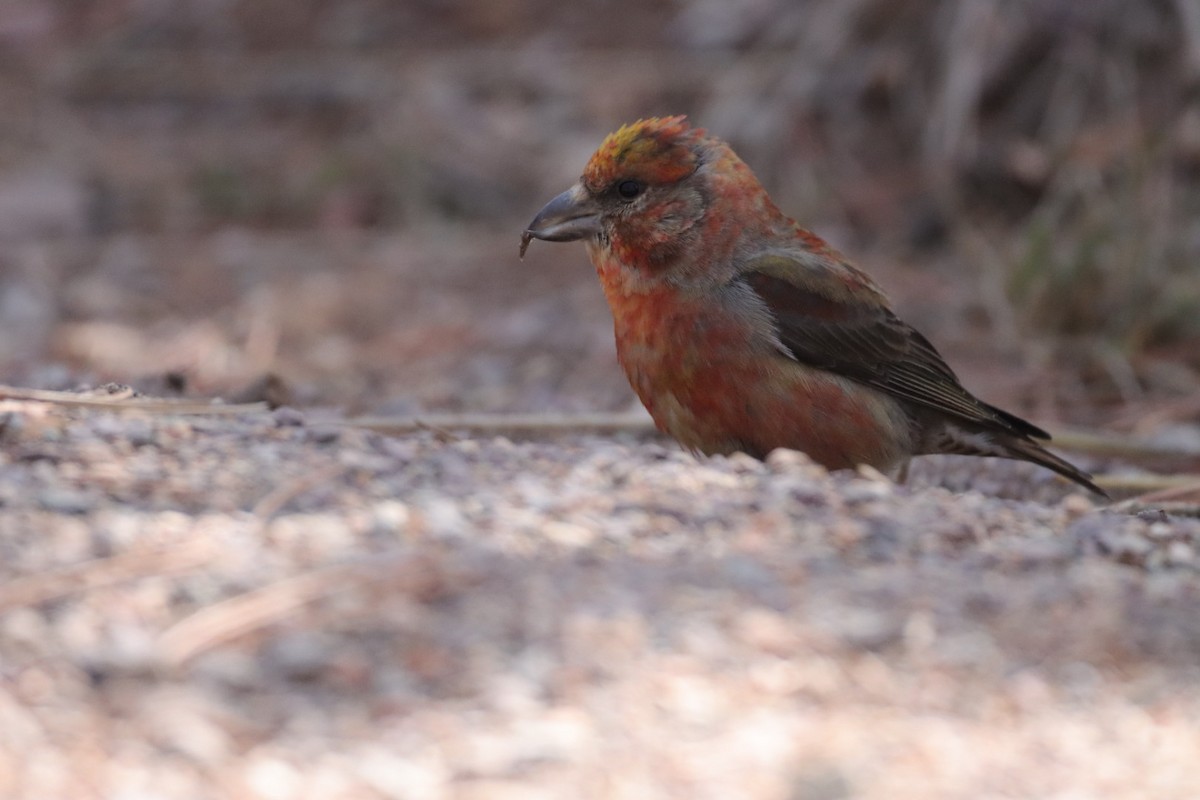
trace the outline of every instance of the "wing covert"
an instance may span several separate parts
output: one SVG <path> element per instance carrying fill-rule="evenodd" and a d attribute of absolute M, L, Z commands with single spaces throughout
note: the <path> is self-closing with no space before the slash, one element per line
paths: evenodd
<path fill-rule="evenodd" d="M 835 269 L 810 270 L 808 265 L 775 254 L 743 272 L 737 280 L 744 281 L 766 306 L 775 321 L 779 340 L 798 361 L 874 387 L 923 406 L 961 418 L 966 421 L 1020 435 L 1045 439 L 1049 436 L 1038 427 L 980 401 L 965 389 L 933 345 L 920 333 L 899 319 L 886 305 L 881 294 L 876 293 L 870 302 L 851 295 Z M 804 273 L 807 285 L 801 285 L 788 274 Z M 849 275 L 856 280 L 866 280 L 855 270 Z"/>

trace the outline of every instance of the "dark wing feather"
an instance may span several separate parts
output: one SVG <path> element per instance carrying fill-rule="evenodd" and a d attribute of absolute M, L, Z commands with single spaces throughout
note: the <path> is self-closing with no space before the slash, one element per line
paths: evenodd
<path fill-rule="evenodd" d="M 932 344 L 920 333 L 897 318 L 887 306 L 840 297 L 848 293 L 833 271 L 817 271 L 815 288 L 801 287 L 784 275 L 789 269 L 805 269 L 802 265 L 775 256 L 763 262 L 764 270 L 751 269 L 739 276 L 763 302 L 774 317 L 780 342 L 798 361 L 874 387 L 894 395 L 982 427 L 1022 437 L 1049 439 L 1047 432 L 1015 416 L 980 401 L 965 389 Z M 856 280 L 865 280 L 860 273 L 851 273 Z"/>

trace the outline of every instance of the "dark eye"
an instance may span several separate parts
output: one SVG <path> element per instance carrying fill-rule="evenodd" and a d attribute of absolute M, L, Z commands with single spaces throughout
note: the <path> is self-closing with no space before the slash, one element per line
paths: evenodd
<path fill-rule="evenodd" d="M 639 181 L 633 180 L 624 180 L 617 185 L 617 192 L 622 199 L 631 200 L 643 193 L 644 187 Z"/>

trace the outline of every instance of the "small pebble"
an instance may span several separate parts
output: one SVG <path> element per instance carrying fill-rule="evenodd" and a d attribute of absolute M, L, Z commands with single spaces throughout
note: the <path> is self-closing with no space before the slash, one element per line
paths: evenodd
<path fill-rule="evenodd" d="M 1176 541 L 1170 543 L 1167 548 L 1166 557 L 1167 563 L 1173 566 L 1190 566 L 1194 564 L 1195 560 L 1195 551 L 1192 545 L 1182 541 Z"/>
<path fill-rule="evenodd" d="M 280 406 L 271 412 L 271 416 L 277 427 L 294 427 L 303 426 L 306 421 L 305 413 L 291 406 Z"/>
<path fill-rule="evenodd" d="M 341 437 L 343 432 L 339 427 L 328 425 L 322 425 L 309 428 L 307 434 L 307 440 L 316 444 L 331 444 L 337 442 Z"/>
<path fill-rule="evenodd" d="M 45 510 L 57 513 L 72 515 L 80 515 L 87 514 L 95 508 L 97 501 L 90 493 L 64 488 L 48 488 L 37 495 L 37 503 Z"/>

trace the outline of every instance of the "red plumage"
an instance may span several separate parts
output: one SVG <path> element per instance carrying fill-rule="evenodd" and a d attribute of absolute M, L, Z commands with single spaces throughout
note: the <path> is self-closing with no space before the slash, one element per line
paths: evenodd
<path fill-rule="evenodd" d="M 1090 476 L 1044 449 L 1045 431 L 981 401 L 967 391 L 927 339 L 895 316 L 879 286 L 828 244 L 781 213 L 751 171 L 724 142 L 686 124 L 683 117 L 641 120 L 609 135 L 589 161 L 579 182 L 546 205 L 522 236 L 522 255 L 531 238 L 559 241 L 585 240 L 613 315 L 618 357 L 633 387 L 659 427 L 692 451 L 708 454 L 742 451 L 761 458 L 778 446 L 802 451 L 831 470 L 865 464 L 895 474 L 916 454 L 961 453 L 1031 460 L 1103 495 Z"/>

